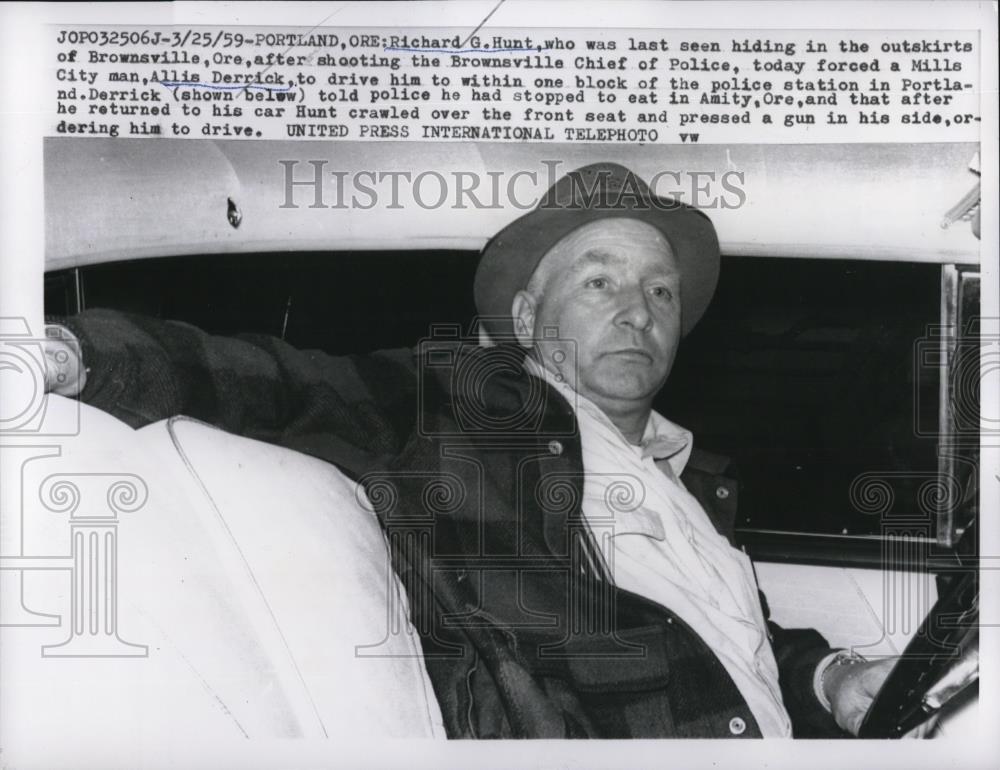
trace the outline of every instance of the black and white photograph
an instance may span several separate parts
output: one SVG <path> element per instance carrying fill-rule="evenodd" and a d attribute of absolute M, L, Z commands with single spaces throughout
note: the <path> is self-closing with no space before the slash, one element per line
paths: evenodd
<path fill-rule="evenodd" d="M 422 767 L 994 767 L 1000 756 L 995 715 L 1000 417 L 996 4 L 972 2 L 711 2 L 479 0 L 473 2 L 159 3 L 10 3 L 1 9 L 0 56 L 7 85 L 0 117 L 0 761 L 7 768 Z"/>

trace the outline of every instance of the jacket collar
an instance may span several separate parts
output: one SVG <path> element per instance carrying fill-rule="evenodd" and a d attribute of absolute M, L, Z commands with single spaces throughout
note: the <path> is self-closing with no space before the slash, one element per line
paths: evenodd
<path fill-rule="evenodd" d="M 670 421 L 652 409 L 640 443 L 642 457 L 651 457 L 656 461 L 666 460 L 676 477 L 680 477 L 690 457 L 693 443 L 693 437 L 690 431 Z M 529 374 L 545 381 L 564 398 L 573 410 L 583 409 L 609 425 L 621 438 L 624 443 L 628 442 L 598 406 L 562 382 L 557 381 L 555 376 L 530 356 L 525 356 L 524 367 Z"/>

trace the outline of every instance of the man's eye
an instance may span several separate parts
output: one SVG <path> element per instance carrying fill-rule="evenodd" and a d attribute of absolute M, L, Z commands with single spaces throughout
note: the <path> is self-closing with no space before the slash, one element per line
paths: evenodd
<path fill-rule="evenodd" d="M 650 290 L 653 295 L 659 298 L 667 299 L 671 299 L 673 295 L 669 288 L 662 286 L 655 286 Z"/>
<path fill-rule="evenodd" d="M 606 288 L 608 284 L 607 279 L 600 277 L 590 279 L 586 283 L 587 288 L 601 289 Z"/>

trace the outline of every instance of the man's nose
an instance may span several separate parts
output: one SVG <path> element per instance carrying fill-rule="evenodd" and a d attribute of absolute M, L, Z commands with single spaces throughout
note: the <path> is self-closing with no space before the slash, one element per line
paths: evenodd
<path fill-rule="evenodd" d="M 653 317 L 648 304 L 648 297 L 640 287 L 621 292 L 620 297 L 621 305 L 616 319 L 617 323 L 629 326 L 639 331 L 647 331 L 652 325 Z"/>

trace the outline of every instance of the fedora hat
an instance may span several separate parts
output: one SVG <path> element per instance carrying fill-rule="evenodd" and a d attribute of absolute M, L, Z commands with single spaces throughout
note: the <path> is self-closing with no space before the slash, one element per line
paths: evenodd
<path fill-rule="evenodd" d="M 534 209 L 507 225 L 488 242 L 481 253 L 474 281 L 474 299 L 481 323 L 494 341 L 509 341 L 515 338 L 511 310 L 514 295 L 524 288 L 542 259 L 560 240 L 582 226 L 601 219 L 624 218 L 640 220 L 657 228 L 671 245 L 681 272 L 682 335 L 686 335 L 703 315 L 712 297 L 718 280 L 720 251 L 717 235 L 709 218 L 699 210 L 673 199 L 655 196 L 642 178 L 619 164 L 605 162 L 589 165 L 567 173 L 556 181 Z"/>

